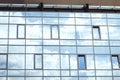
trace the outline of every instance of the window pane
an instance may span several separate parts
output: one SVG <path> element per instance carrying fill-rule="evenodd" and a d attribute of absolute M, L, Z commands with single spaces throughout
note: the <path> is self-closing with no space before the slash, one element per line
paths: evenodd
<path fill-rule="evenodd" d="M 112 80 L 112 77 L 97 77 L 97 80 Z"/>
<path fill-rule="evenodd" d="M 44 66 L 43 64 L 44 68 L 45 69 L 60 69 L 60 60 L 59 55 L 43 55 Z"/>
<path fill-rule="evenodd" d="M 8 57 L 8 69 L 24 69 L 24 64 L 25 66 L 24 62 L 25 64 L 25 55 L 19 54 L 9 54 Z"/>
<path fill-rule="evenodd" d="M 35 55 L 35 69 L 41 69 L 42 67 L 42 55 Z"/>
<path fill-rule="evenodd" d="M 100 31 L 99 27 L 93 26 L 93 35 L 94 39 L 100 39 L 101 38 L 100 35 Z"/>
<path fill-rule="evenodd" d="M 6 68 L 7 63 L 6 65 L 7 61 L 7 55 L 0 55 L 0 69 L 6 69 L 7 67 Z"/>
<path fill-rule="evenodd" d="M 28 55 L 27 53 L 26 58 L 26 69 L 34 69 L 34 56 L 32 55 Z"/>
<path fill-rule="evenodd" d="M 119 64 L 118 57 L 117 55 L 113 55 L 112 58 L 112 62 L 114 70 L 115 68 L 119 68 Z"/>
<path fill-rule="evenodd" d="M 25 26 L 23 25 L 18 25 L 17 28 L 18 28 L 17 32 L 18 30 L 17 37 L 18 38 L 25 38 Z"/>
<path fill-rule="evenodd" d="M 111 65 L 110 56 L 108 55 L 96 55 L 95 58 L 96 65 L 96 69 L 111 69 Z"/>
<path fill-rule="evenodd" d="M 69 64 L 70 66 L 69 59 L 69 55 L 61 55 L 61 69 L 69 69 Z"/>
<path fill-rule="evenodd" d="M 51 33 L 52 31 L 52 36 L 51 34 L 52 38 L 52 39 L 56 39 L 59 38 L 59 30 L 58 26 L 51 26 L 52 30 Z"/>
<path fill-rule="evenodd" d="M 79 55 L 78 58 L 79 65 L 79 69 L 86 69 L 86 67 L 85 56 L 83 55 Z"/>

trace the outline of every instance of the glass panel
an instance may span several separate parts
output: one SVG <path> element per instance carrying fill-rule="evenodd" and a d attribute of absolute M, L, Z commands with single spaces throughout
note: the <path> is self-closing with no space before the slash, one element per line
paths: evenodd
<path fill-rule="evenodd" d="M 36 17 L 27 17 L 26 20 L 26 24 L 42 24 L 42 18 L 38 17 L 40 18 Z"/>
<path fill-rule="evenodd" d="M 112 77 L 97 77 L 97 80 L 112 80 Z"/>
<path fill-rule="evenodd" d="M 61 53 L 66 54 L 76 54 L 77 52 L 76 51 L 76 47 L 66 46 L 61 46 Z"/>
<path fill-rule="evenodd" d="M 59 40 L 43 40 L 43 45 L 53 45 L 51 46 L 55 45 L 59 45 Z"/>
<path fill-rule="evenodd" d="M 60 80 L 60 77 L 44 77 L 44 80 Z"/>
<path fill-rule="evenodd" d="M 8 17 L 0 17 L 0 23 L 8 23 Z"/>
<path fill-rule="evenodd" d="M 26 76 L 42 76 L 42 71 L 40 70 L 26 70 Z"/>
<path fill-rule="evenodd" d="M 95 71 L 93 70 L 79 70 L 79 76 L 88 76 L 86 77 L 91 76 L 95 76 Z"/>
<path fill-rule="evenodd" d="M 43 16 L 46 17 L 58 17 L 58 12 L 43 12 Z"/>
<path fill-rule="evenodd" d="M 42 46 L 26 46 L 26 53 L 42 53 Z"/>
<path fill-rule="evenodd" d="M 0 77 L 0 80 L 6 80 L 6 77 Z"/>
<path fill-rule="evenodd" d="M 90 19 L 80 18 L 76 18 L 76 25 L 91 25 L 91 20 Z"/>
<path fill-rule="evenodd" d="M 7 70 L 0 70 L 0 76 L 7 76 Z"/>
<path fill-rule="evenodd" d="M 7 66 L 7 55 L 0 55 L 0 69 L 6 69 L 7 68 L 6 64 Z"/>
<path fill-rule="evenodd" d="M 78 47 L 77 50 L 78 50 L 78 54 L 93 54 L 93 47 Z"/>
<path fill-rule="evenodd" d="M 10 17 L 10 24 L 25 24 L 25 18 L 23 17 Z"/>
<path fill-rule="evenodd" d="M 41 12 L 37 12 L 33 11 L 34 12 L 26 12 L 26 16 L 42 16 L 42 13 Z"/>
<path fill-rule="evenodd" d="M 61 69 L 69 69 L 69 64 L 70 66 L 69 59 L 69 55 L 61 55 Z"/>
<path fill-rule="evenodd" d="M 75 21 L 74 18 L 59 18 L 59 24 L 66 25 L 75 25 Z"/>
<path fill-rule="evenodd" d="M 43 46 L 43 53 L 59 53 L 59 46 Z"/>
<path fill-rule="evenodd" d="M 42 40 L 26 40 L 26 45 L 42 45 Z"/>
<path fill-rule="evenodd" d="M 9 46 L 9 53 L 25 53 L 25 46 Z"/>
<path fill-rule="evenodd" d="M 26 58 L 26 69 L 34 69 L 34 56 L 32 55 L 28 55 L 27 53 Z"/>
<path fill-rule="evenodd" d="M 52 30 L 51 33 L 52 31 L 51 35 L 52 33 L 52 39 L 58 39 L 59 37 L 59 27 L 57 26 L 51 26 Z"/>
<path fill-rule="evenodd" d="M 95 77 L 79 77 L 79 80 L 95 80 Z"/>
<path fill-rule="evenodd" d="M 20 40 L 17 39 L 13 40 L 9 40 L 9 45 L 25 45 L 25 40 Z"/>
<path fill-rule="evenodd" d="M 43 55 L 43 59 L 44 63 L 43 62 L 44 66 L 44 69 L 60 69 L 60 60 L 59 55 Z"/>
<path fill-rule="evenodd" d="M 114 77 L 114 80 L 120 80 L 120 77 Z"/>
<path fill-rule="evenodd" d="M 43 24 L 58 24 L 58 18 L 43 18 Z"/>
<path fill-rule="evenodd" d="M 0 46 L 0 53 L 7 53 L 7 46 Z"/>
<path fill-rule="evenodd" d="M 17 38 L 17 25 L 9 25 L 9 38 Z"/>
<path fill-rule="evenodd" d="M 106 18 L 106 13 L 91 13 L 91 17 L 96 18 Z"/>
<path fill-rule="evenodd" d="M 69 70 L 61 70 L 61 76 L 69 76 Z"/>
<path fill-rule="evenodd" d="M 92 25 L 107 25 L 106 19 L 92 19 Z"/>
<path fill-rule="evenodd" d="M 76 40 L 60 40 L 60 45 L 76 45 Z"/>
<path fill-rule="evenodd" d="M 108 41 L 95 40 L 94 41 L 94 45 L 97 46 L 108 46 L 109 45 Z"/>
<path fill-rule="evenodd" d="M 112 71 L 108 70 L 96 70 L 96 76 L 112 76 Z"/>
<path fill-rule="evenodd" d="M 94 39 L 100 39 L 101 38 L 100 35 L 100 31 L 99 27 L 93 27 L 93 35 Z"/>
<path fill-rule="evenodd" d="M 86 63 L 85 56 L 83 55 L 79 55 L 78 58 L 79 65 L 79 69 L 86 69 Z"/>
<path fill-rule="evenodd" d="M 77 39 L 92 39 L 92 30 L 91 26 L 76 26 L 76 35 Z"/>
<path fill-rule="evenodd" d="M 8 70 L 8 76 L 24 76 L 25 74 L 24 75 L 24 70 Z"/>
<path fill-rule="evenodd" d="M 95 54 L 110 54 L 110 52 L 109 47 L 94 47 L 94 50 Z"/>
<path fill-rule="evenodd" d="M 43 38 L 46 39 L 50 39 L 51 37 L 51 32 L 50 25 L 43 25 Z"/>
<path fill-rule="evenodd" d="M 77 55 L 70 55 L 70 69 L 78 69 L 77 59 Z"/>
<path fill-rule="evenodd" d="M 17 37 L 18 38 L 25 38 L 25 26 L 23 25 L 18 25 L 17 28 L 18 28 Z"/>
<path fill-rule="evenodd" d="M 60 26 L 60 39 L 75 39 L 75 26 Z"/>
<path fill-rule="evenodd" d="M 114 69 L 119 68 L 119 60 L 117 55 L 112 55 L 112 61 L 113 67 Z"/>
<path fill-rule="evenodd" d="M 120 27 L 109 27 L 109 38 L 112 39 L 120 39 Z M 119 22 L 118 21 L 118 23 L 119 23 Z"/>
<path fill-rule="evenodd" d="M 37 38 L 41 39 L 42 37 L 42 26 L 40 25 L 27 25 L 26 28 L 26 38 Z"/>
<path fill-rule="evenodd" d="M 59 17 L 74 17 L 74 13 L 70 12 L 71 13 L 65 12 L 60 12 L 59 15 Z"/>
<path fill-rule="evenodd" d="M 118 76 L 119 78 L 120 74 L 120 70 L 113 70 L 113 76 Z"/>
<path fill-rule="evenodd" d="M 35 69 L 41 69 L 42 67 L 42 55 L 35 55 Z"/>
<path fill-rule="evenodd" d="M 108 55 L 95 55 L 95 56 L 96 69 L 111 69 L 111 65 L 110 56 Z"/>
<path fill-rule="evenodd" d="M 24 80 L 24 77 L 8 77 L 8 80 Z"/>
<path fill-rule="evenodd" d="M 0 25 L 0 38 L 8 38 L 8 25 Z"/>
<path fill-rule="evenodd" d="M 77 45 L 88 45 L 92 46 L 93 45 L 92 40 L 77 40 Z"/>
<path fill-rule="evenodd" d="M 78 17 L 90 17 L 90 13 L 75 13 L 75 16 Z"/>
<path fill-rule="evenodd" d="M 56 76 L 60 76 L 60 70 L 44 70 L 44 76 Z M 51 75 L 51 74 L 52 74 L 53 75 Z"/>
<path fill-rule="evenodd" d="M 120 47 L 110 47 L 111 49 L 111 54 L 120 54 Z"/>
<path fill-rule="evenodd" d="M 86 55 L 86 64 L 87 62 L 86 66 L 87 64 L 87 69 L 94 69 L 94 56 L 92 55 Z"/>
<path fill-rule="evenodd" d="M 26 77 L 26 80 L 42 80 L 42 77 Z"/>
<path fill-rule="evenodd" d="M 25 63 L 25 55 L 19 54 L 9 54 L 8 57 L 8 69 L 24 69 Z"/>
<path fill-rule="evenodd" d="M 119 23 L 120 19 L 108 19 L 108 25 L 120 25 Z"/>

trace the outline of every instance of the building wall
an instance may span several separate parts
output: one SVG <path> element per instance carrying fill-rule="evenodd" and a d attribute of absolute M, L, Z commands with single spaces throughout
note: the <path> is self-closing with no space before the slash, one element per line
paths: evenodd
<path fill-rule="evenodd" d="M 35 12 L 21 11 L 23 12 L 17 11 L 1 11 L 0 14 L 0 80 L 120 80 L 119 60 L 120 48 L 120 23 L 119 25 L 120 18 L 120 14 L 114 13 L 93 13 L 71 12 Z"/>

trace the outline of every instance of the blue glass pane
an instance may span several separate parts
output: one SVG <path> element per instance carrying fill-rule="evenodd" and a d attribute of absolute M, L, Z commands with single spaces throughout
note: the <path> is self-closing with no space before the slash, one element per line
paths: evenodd
<path fill-rule="evenodd" d="M 85 69 L 86 68 L 85 61 L 85 57 L 83 56 L 79 56 L 79 69 Z"/>
<path fill-rule="evenodd" d="M 119 68 L 118 57 L 119 56 L 112 56 L 112 58 L 113 68 Z"/>

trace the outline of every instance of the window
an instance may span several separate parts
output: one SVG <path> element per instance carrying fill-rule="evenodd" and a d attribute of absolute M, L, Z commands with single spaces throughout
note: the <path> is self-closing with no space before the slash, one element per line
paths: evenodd
<path fill-rule="evenodd" d="M 43 28 L 43 38 L 46 39 L 58 39 L 59 37 L 59 29 L 58 25 L 44 25 Z"/>
<path fill-rule="evenodd" d="M 34 68 L 35 69 L 42 69 L 42 55 L 36 54 L 34 56 L 34 65 L 35 63 Z"/>
<path fill-rule="evenodd" d="M 86 69 L 86 64 L 85 55 L 79 55 L 78 57 L 79 69 Z"/>
<path fill-rule="evenodd" d="M 112 55 L 112 59 L 113 69 L 118 69 L 120 67 L 119 62 L 119 56 L 117 55 Z"/>
<path fill-rule="evenodd" d="M 59 37 L 59 29 L 57 25 L 53 25 L 52 27 L 51 25 L 51 38 L 54 39 L 58 39 Z"/>
<path fill-rule="evenodd" d="M 3 54 L 1 55 L 0 53 L 0 69 L 6 69 L 7 67 L 7 55 Z"/>
<path fill-rule="evenodd" d="M 101 39 L 100 30 L 99 26 L 93 26 L 93 38 L 96 39 Z"/>
<path fill-rule="evenodd" d="M 17 25 L 17 36 L 18 40 L 20 38 L 25 38 L 25 34 L 26 36 L 25 31 L 25 25 Z"/>

